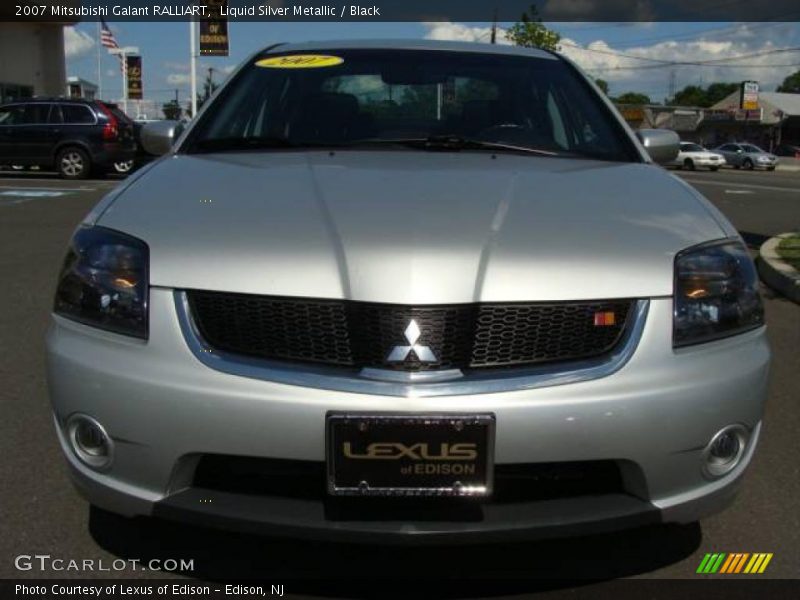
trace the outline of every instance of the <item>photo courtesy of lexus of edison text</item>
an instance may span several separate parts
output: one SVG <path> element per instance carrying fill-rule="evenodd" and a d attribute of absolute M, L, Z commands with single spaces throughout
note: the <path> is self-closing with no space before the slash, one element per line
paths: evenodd
<path fill-rule="evenodd" d="M 289 0 L 262 16 L 263 2 L 214 0 L 177 3 L 167 16 L 132 0 L 129 6 L 92 0 L 3 9 L 0 36 L 0 230 L 3 241 L 3 491 L 2 591 L 4 597 L 228 597 L 306 595 L 462 597 L 533 593 L 685 598 L 707 592 L 797 597 L 799 478 L 795 464 L 800 334 L 800 153 L 800 28 L 781 1 L 769 10 L 653 0 L 641 16 L 612 3 L 420 3 L 377 3 L 368 11 Z"/>

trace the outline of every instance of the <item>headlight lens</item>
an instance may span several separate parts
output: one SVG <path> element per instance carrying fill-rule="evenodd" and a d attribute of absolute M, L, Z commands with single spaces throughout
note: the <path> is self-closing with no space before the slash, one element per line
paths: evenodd
<path fill-rule="evenodd" d="M 118 333 L 147 339 L 148 329 L 147 307 L 148 299 L 148 246 L 140 240 L 116 231 L 98 227 L 82 227 L 74 235 L 60 274 L 56 294 L 54 310 L 58 315 Z"/>
<path fill-rule="evenodd" d="M 700 343 L 736 334 L 762 325 L 764 321 L 763 307 L 758 290 L 758 279 L 755 266 L 742 243 L 729 241 L 689 249 L 679 254 L 675 264 L 674 320 L 673 343 L 676 347 Z"/>

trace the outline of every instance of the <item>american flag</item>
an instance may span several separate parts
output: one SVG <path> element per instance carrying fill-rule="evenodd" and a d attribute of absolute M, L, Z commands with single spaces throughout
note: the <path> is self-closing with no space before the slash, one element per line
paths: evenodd
<path fill-rule="evenodd" d="M 120 48 L 112 32 L 105 21 L 101 18 L 100 23 L 101 21 L 100 41 L 101 45 L 109 49 L 109 50 Z M 121 55 L 117 55 L 119 62 L 120 71 L 124 71 L 124 67 Z"/>
<path fill-rule="evenodd" d="M 101 19 L 101 24 L 100 41 L 101 45 L 109 49 L 113 49 L 120 48 L 113 34 L 107 25 L 105 21 Z"/>

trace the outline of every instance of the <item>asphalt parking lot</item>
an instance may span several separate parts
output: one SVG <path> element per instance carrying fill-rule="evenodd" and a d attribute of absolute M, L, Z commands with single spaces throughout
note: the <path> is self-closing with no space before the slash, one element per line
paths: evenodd
<path fill-rule="evenodd" d="M 774 356 L 770 395 L 761 443 L 740 496 L 731 509 L 706 521 L 682 527 L 658 527 L 605 536 L 535 543 L 428 549 L 413 551 L 284 541 L 198 529 L 148 520 L 129 522 L 90 510 L 68 482 L 66 469 L 53 431 L 44 375 L 43 342 L 57 274 L 71 231 L 100 197 L 119 182 L 113 179 L 66 182 L 50 175 L 0 174 L 0 279 L 4 290 L 0 299 L 0 403 L 2 407 L 0 479 L 0 511 L 3 534 L 0 538 L 0 578 L 88 576 L 73 572 L 20 572 L 14 569 L 14 557 L 21 554 L 49 554 L 54 557 L 111 561 L 117 558 L 193 558 L 197 577 L 210 579 L 268 577 L 275 580 L 309 577 L 383 575 L 444 578 L 473 577 L 505 581 L 510 594 L 542 586 L 531 578 L 602 580 L 619 577 L 691 578 L 706 552 L 774 552 L 774 557 L 763 578 L 800 578 L 800 475 L 797 458 L 800 411 L 798 376 L 800 372 L 800 307 L 764 289 L 767 317 Z M 800 173 L 727 171 L 677 173 L 705 194 L 733 222 L 753 249 L 769 236 L 800 227 Z M 125 569 L 96 576 L 163 577 L 167 574 Z"/>

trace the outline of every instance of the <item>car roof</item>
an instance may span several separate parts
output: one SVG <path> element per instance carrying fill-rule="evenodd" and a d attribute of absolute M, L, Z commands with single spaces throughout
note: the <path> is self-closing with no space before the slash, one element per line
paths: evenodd
<path fill-rule="evenodd" d="M 35 97 L 19 98 L 8 102 L 4 104 L 37 103 L 38 102 L 47 103 L 59 102 L 60 103 L 68 103 L 88 105 L 94 103 L 94 101 L 81 98 L 48 97 L 40 96 Z"/>
<path fill-rule="evenodd" d="M 434 50 L 443 51 L 531 57 L 552 60 L 559 60 L 558 56 L 548 51 L 536 48 L 528 48 L 503 44 L 493 44 L 469 42 L 461 42 L 419 39 L 368 39 L 364 40 L 339 40 L 313 41 L 298 43 L 283 43 L 263 48 L 262 53 L 274 53 L 341 50 L 351 49 L 398 50 Z"/>

